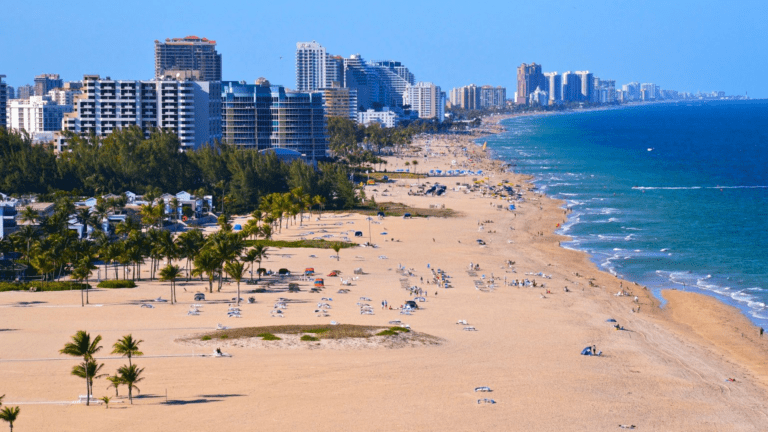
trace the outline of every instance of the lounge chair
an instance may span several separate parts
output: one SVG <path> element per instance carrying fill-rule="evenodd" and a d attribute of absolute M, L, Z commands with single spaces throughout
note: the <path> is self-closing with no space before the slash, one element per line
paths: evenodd
<path fill-rule="evenodd" d="M 142 306 L 140 307 L 145 308 L 154 308 L 154 306 L 150 304 L 145 303 L 140 305 Z"/>
<path fill-rule="evenodd" d="M 401 321 L 399 320 L 393 320 L 389 321 L 389 324 L 393 325 L 397 325 L 401 324 Z"/>
<path fill-rule="evenodd" d="M 168 300 L 163 299 L 160 297 L 159 297 L 153 301 L 158 302 L 168 302 Z"/>
<path fill-rule="evenodd" d="M 215 329 L 220 330 L 226 330 L 230 328 L 228 326 L 224 326 L 219 323 L 218 325 L 217 323 L 217 328 Z"/>
<path fill-rule="evenodd" d="M 480 386 L 482 387 L 477 387 L 473 390 L 476 392 L 492 392 L 492 390 L 487 386 Z"/>
<path fill-rule="evenodd" d="M 484 399 L 478 399 L 477 402 L 479 404 L 496 404 L 495 400 L 487 398 L 482 398 Z"/>
<path fill-rule="evenodd" d="M 196 316 L 200 315 L 199 311 L 195 310 L 191 310 L 187 312 L 188 317 L 190 315 Z"/>
<path fill-rule="evenodd" d="M 366 297 L 360 297 L 360 300 L 365 301 L 371 301 L 371 299 Z"/>
<path fill-rule="evenodd" d="M 467 326 L 462 329 L 465 331 L 477 331 L 475 327 L 473 326 Z"/>
<path fill-rule="evenodd" d="M 457 324 L 467 325 L 467 321 L 465 320 L 459 320 L 458 319 Z"/>
<path fill-rule="evenodd" d="M 338 325 L 339 323 L 335 321 L 331 321 L 330 324 L 333 325 Z"/>

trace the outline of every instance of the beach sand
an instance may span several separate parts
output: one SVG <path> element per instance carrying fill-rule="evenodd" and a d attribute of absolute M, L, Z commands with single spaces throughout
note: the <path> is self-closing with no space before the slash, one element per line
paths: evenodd
<path fill-rule="evenodd" d="M 207 292 L 208 282 L 178 283 L 179 304 L 155 303 L 152 309 L 139 307 L 140 302 L 168 296 L 169 284 L 143 281 L 137 289 L 92 290 L 89 307 L 81 308 L 79 292 L 0 293 L 0 394 L 6 393 L 5 405 L 21 404 L 17 430 L 155 430 L 521 430 L 615 431 L 628 424 L 645 431 L 755 431 L 768 427 L 766 342 L 739 312 L 711 298 L 683 291 L 664 291 L 668 304 L 663 310 L 647 290 L 599 271 L 585 253 L 559 248 L 555 227 L 567 219 L 560 202 L 537 194 L 521 175 L 502 172 L 465 138 L 431 137 L 430 149 L 441 156 L 388 158 L 389 171 L 405 167 L 405 161 L 419 160 L 418 172 L 449 168 L 452 161 L 488 171 L 490 185 L 506 179 L 526 192 L 514 212 L 496 208 L 508 202 L 454 190 L 455 183 L 472 183 L 472 177 L 412 179 L 366 187 L 366 195 L 380 202 L 397 202 L 420 208 L 444 205 L 458 214 L 449 218 L 367 218 L 355 213 L 324 213 L 282 229 L 276 239 L 310 238 L 330 234 L 363 243 L 370 239 L 378 246 L 341 249 L 339 261 L 329 249 L 272 249 L 263 267 L 275 270 L 284 266 L 296 274 L 311 266 L 326 280 L 323 293 L 309 293 L 313 281 L 299 281 L 302 292 L 249 293 L 253 287 L 242 283 L 243 297 L 255 296 L 256 304 L 241 304 L 242 319 L 227 318 L 226 311 L 236 292 L 236 283 L 227 283 L 204 302 L 193 302 L 194 292 Z M 390 320 L 401 320 L 413 329 L 440 339 L 440 343 L 415 346 L 364 343 L 324 348 L 316 343 L 264 348 L 261 341 L 235 340 L 182 343 L 179 339 L 212 332 L 218 324 L 235 327 L 287 324 L 329 324 L 332 319 L 338 323 L 386 326 Z M 82 379 L 69 375 L 77 360 L 59 355 L 58 350 L 80 329 L 102 336 L 104 370 L 111 373 L 126 361 L 109 354 L 112 344 L 126 333 L 143 340 L 144 357 L 133 358 L 145 370 L 140 395 L 131 407 L 123 397 L 106 408 L 69 403 L 85 392 Z M 408 316 L 380 307 L 382 299 L 397 307 L 413 297 L 402 287 L 415 285 L 429 292 L 420 310 Z M 441 197 L 409 196 L 412 185 L 427 182 L 446 184 L 449 191 Z M 336 269 L 349 279 L 357 267 L 366 271 L 348 287 L 326 274 Z M 450 289 L 426 283 L 435 268 L 450 276 Z M 270 312 L 280 296 L 291 300 L 283 318 L 273 318 Z M 328 317 L 318 317 L 314 311 L 322 296 L 333 298 Z M 536 279 L 538 287 L 504 286 L 504 279 Z M 95 397 L 115 395 L 102 378 L 95 382 Z M 361 297 L 370 298 L 375 315 L 360 315 Z M 475 289 L 482 276 L 496 278 L 495 289 Z M 583 347 L 595 345 L 603 356 L 580 356 Z M 186 315 L 192 303 L 203 303 L 199 317 Z M 216 346 L 233 357 L 209 357 Z M 458 149 L 469 144 L 472 163 Z M 400 266 L 413 270 L 409 278 L 397 271 Z M 473 392 L 478 386 L 490 386 L 491 393 Z M 607 319 L 613 318 L 626 330 L 616 330 Z M 469 272 L 469 263 L 480 264 L 476 275 Z M 497 404 L 477 404 L 483 398 L 494 399 Z M 461 319 L 478 331 L 464 331 Z M 630 296 L 614 296 L 624 289 Z"/>

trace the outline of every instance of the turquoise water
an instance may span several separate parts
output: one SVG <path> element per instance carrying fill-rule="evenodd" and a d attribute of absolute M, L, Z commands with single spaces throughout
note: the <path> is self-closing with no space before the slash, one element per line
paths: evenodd
<path fill-rule="evenodd" d="M 523 117 L 503 121 L 509 132 L 487 138 L 488 146 L 496 157 L 511 163 L 514 171 L 533 175 L 538 188 L 550 196 L 564 200 L 573 211 L 559 232 L 574 238 L 562 246 L 588 252 L 599 267 L 618 276 L 647 286 L 659 296 L 662 289 L 675 288 L 708 293 L 740 308 L 758 325 L 768 326 L 768 237 L 765 226 L 768 221 L 768 101 L 743 101 L 653 105 L 545 116 Z"/>

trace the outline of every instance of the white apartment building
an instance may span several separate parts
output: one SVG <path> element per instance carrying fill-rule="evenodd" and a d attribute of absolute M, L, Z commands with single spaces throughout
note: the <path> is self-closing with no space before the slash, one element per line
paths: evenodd
<path fill-rule="evenodd" d="M 43 132 L 53 132 L 61 130 L 62 120 L 65 114 L 71 112 L 73 108 L 72 105 L 59 105 L 48 96 L 32 96 L 28 99 L 14 99 L 7 102 L 7 129 L 19 132 L 24 131 L 34 139 L 39 135 L 45 137 L 51 135 Z"/>
<path fill-rule="evenodd" d="M 79 90 L 64 89 L 58 88 L 49 91 L 48 94 L 51 100 L 60 105 L 74 105 L 74 100 L 76 96 L 83 92 Z"/>
<path fill-rule="evenodd" d="M 440 87 L 430 82 L 419 82 L 415 85 L 408 85 L 403 96 L 403 104 L 408 105 L 419 113 L 419 118 L 426 119 L 436 118 L 439 122 L 443 121 L 445 113 L 445 96 Z"/>
<path fill-rule="evenodd" d="M 193 149 L 205 144 L 221 139 L 221 83 L 217 81 L 129 81 L 102 79 L 97 75 L 86 75 L 84 79 L 83 94 L 76 97 L 73 112 L 67 115 L 62 122 L 63 129 L 87 137 L 91 132 L 100 137 L 106 137 L 115 130 L 135 125 L 143 129 L 147 138 L 153 128 L 160 128 L 175 133 L 179 138 L 183 149 Z"/>
<path fill-rule="evenodd" d="M 396 126 L 400 118 L 395 112 L 384 107 L 383 111 L 377 112 L 371 109 L 364 112 L 357 112 L 357 119 L 358 123 L 367 126 L 373 123 L 378 123 L 383 127 L 391 128 Z"/>
<path fill-rule="evenodd" d="M 298 42 L 296 45 L 296 90 L 300 92 L 314 91 L 320 88 L 331 87 L 330 83 L 326 83 L 326 60 L 327 56 L 326 49 L 315 41 L 310 42 Z"/>

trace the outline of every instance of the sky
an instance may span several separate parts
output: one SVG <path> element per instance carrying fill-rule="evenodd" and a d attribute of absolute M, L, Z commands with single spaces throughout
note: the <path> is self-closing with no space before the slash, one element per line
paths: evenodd
<path fill-rule="evenodd" d="M 616 80 L 617 86 L 634 81 L 655 83 L 664 89 L 693 92 L 714 90 L 757 98 L 768 98 L 768 81 L 763 76 L 768 67 L 768 0 L 686 0 L 474 1 L 293 1 L 227 1 L 164 0 L 119 2 L 41 1 L 5 2 L 0 40 L 5 41 L 0 70 L 13 87 L 33 83 L 34 75 L 57 72 L 65 80 L 80 80 L 84 74 L 97 74 L 115 79 L 152 79 L 154 72 L 154 40 L 194 35 L 215 40 L 223 59 L 223 79 L 253 81 L 260 77 L 291 88 L 295 87 L 295 42 L 317 40 L 329 53 L 345 56 L 360 53 L 365 60 L 399 60 L 410 69 L 418 81 L 431 81 L 446 90 L 467 84 L 505 86 L 511 99 L 516 88 L 516 67 L 522 63 L 541 63 L 544 72 L 589 70 L 602 79 Z"/>

